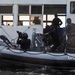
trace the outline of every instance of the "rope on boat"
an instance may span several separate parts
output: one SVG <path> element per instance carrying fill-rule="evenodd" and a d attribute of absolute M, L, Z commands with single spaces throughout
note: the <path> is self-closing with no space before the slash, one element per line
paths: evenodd
<path fill-rule="evenodd" d="M 25 51 L 20 52 L 16 52 L 14 51 L 10 48 L 8 48 L 11 52 L 19 54 L 24 53 L 25 53 L 33 55 L 34 54 L 34 55 L 38 54 L 36 55 L 41 54 L 43 54 L 41 52 L 39 53 L 30 53 L 26 51 L 24 52 Z M 14 50 L 15 50 L 15 49 L 14 48 Z"/>
<path fill-rule="evenodd" d="M 43 52 L 33 53 L 32 53 L 25 51 L 27 52 L 21 51 L 23 52 L 17 52 L 13 51 L 9 46 L 8 48 L 11 52 L 19 54 L 23 53 L 32 54 L 30 55 L 35 55 L 44 54 Z M 49 53 L 44 53 L 47 54 L 53 56 L 67 56 L 64 54 L 62 54 L 58 55 L 60 54 L 56 55 L 58 54 Z M 75 56 L 74 56 L 67 54 L 68 57 L 69 56 L 75 58 Z M 5 47 L 2 47 L 4 48 L 0 49 L 0 54 L 2 50 L 4 50 Z M 14 48 L 14 50 L 15 50 L 15 49 Z"/>
<path fill-rule="evenodd" d="M 14 53 L 19 53 L 17 54 L 25 53 L 33 55 L 37 55 L 44 54 L 43 52 L 32 53 L 25 51 L 27 52 L 22 51 L 24 52 L 16 52 L 11 49 L 10 47 L 9 49 L 10 51 Z M 62 55 L 63 54 L 59 55 L 50 53 L 45 53 L 52 56 L 66 56 L 64 54 Z"/>
<path fill-rule="evenodd" d="M 27 29 L 23 31 L 23 33 L 27 31 L 30 27 L 27 28 Z"/>
<path fill-rule="evenodd" d="M 63 54 L 64 55 L 60 54 L 62 55 L 57 55 L 50 53 L 44 53 L 52 56 L 66 56 Z M 28 54 L 37 55 L 41 54 L 45 54 L 43 53 L 39 52 L 41 53 L 26 53 Z"/>
<path fill-rule="evenodd" d="M 11 52 L 19 54 L 20 54 L 25 52 L 16 52 L 14 51 L 10 48 L 8 48 Z M 14 48 L 14 50 L 15 50 L 15 49 Z"/>
<path fill-rule="evenodd" d="M 35 53 L 31 53 L 27 52 L 27 54 L 36 55 L 44 54 L 41 52 Z"/>
<path fill-rule="evenodd" d="M 60 54 L 62 55 L 56 54 L 48 53 L 48 55 L 57 56 L 65 56 L 65 54 Z"/>

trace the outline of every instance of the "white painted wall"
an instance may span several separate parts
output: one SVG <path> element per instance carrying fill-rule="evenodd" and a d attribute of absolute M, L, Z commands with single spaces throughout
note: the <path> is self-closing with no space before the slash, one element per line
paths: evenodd
<path fill-rule="evenodd" d="M 71 18 L 73 23 L 75 23 L 75 14 L 71 14 L 70 11 L 70 3 L 71 1 L 75 1 L 75 0 L 68 0 L 67 3 L 67 18 Z"/>
<path fill-rule="evenodd" d="M 5 5 L 6 4 L 11 5 L 9 4 L 14 4 L 14 0 L 0 0 L 0 5 Z"/>
<path fill-rule="evenodd" d="M 66 4 L 66 1 L 68 0 L 0 0 L 0 4 Z"/>
<path fill-rule="evenodd" d="M 25 4 L 66 4 L 66 0 L 17 0 L 19 1 L 15 0 L 18 4 L 22 4 L 20 3 Z"/>
<path fill-rule="evenodd" d="M 18 30 L 23 32 L 24 31 L 28 28 L 24 26 L 22 27 L 18 26 L 20 27 L 17 27 L 17 19 L 18 11 L 15 10 L 19 9 L 17 7 L 18 4 L 29 4 L 27 5 L 32 4 L 36 4 L 34 5 L 39 4 L 66 4 L 67 6 L 67 11 L 66 9 L 67 14 L 67 18 L 69 18 L 70 17 L 75 24 L 75 14 L 70 14 L 70 1 L 75 1 L 75 0 L 0 0 L 0 5 L 13 5 L 14 7 L 13 8 L 14 22 L 14 27 L 9 27 L 5 26 L 5 28 L 3 25 L 3 27 L 6 31 L 13 39 L 17 38 L 17 34 L 16 31 Z M 30 29 L 26 31 L 28 34 L 30 39 L 32 36 L 33 28 L 37 28 L 37 33 L 40 33 L 38 32 L 42 33 L 42 26 L 30 26 Z M 9 36 L 6 35 L 8 34 L 5 34 L 5 32 L 3 30 L 2 31 L 0 27 L 0 35 L 3 34 L 4 34 L 10 39 L 11 40 L 9 37 Z"/>

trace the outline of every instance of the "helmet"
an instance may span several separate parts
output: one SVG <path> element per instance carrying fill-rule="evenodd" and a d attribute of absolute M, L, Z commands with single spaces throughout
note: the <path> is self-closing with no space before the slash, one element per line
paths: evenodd
<path fill-rule="evenodd" d="M 28 34 L 27 33 L 23 33 L 22 36 L 23 39 L 27 39 L 28 38 Z"/>

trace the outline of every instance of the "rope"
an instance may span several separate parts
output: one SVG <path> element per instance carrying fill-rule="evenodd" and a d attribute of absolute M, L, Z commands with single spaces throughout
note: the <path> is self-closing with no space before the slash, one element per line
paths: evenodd
<path fill-rule="evenodd" d="M 23 31 L 23 33 L 27 31 L 30 27 L 27 28 L 27 29 Z"/>
<path fill-rule="evenodd" d="M 2 28 L 7 35 L 8 35 L 10 39 L 12 39 L 9 35 L 3 28 L 3 27 L 0 26 L 0 28 Z"/>
<path fill-rule="evenodd" d="M 57 56 L 65 56 L 65 54 L 61 55 L 63 54 L 60 55 L 48 53 L 48 55 Z"/>
<path fill-rule="evenodd" d="M 24 53 L 30 54 L 33 55 L 45 54 L 42 52 L 32 53 L 26 52 L 28 51 L 24 52 L 25 51 L 21 52 L 16 52 L 14 51 L 10 48 L 8 48 L 11 52 L 19 54 Z M 49 53 L 45 53 L 52 56 L 66 56 L 63 54 L 64 55 L 60 54 L 62 55 L 57 55 Z M 14 48 L 14 50 L 15 50 L 15 49 Z"/>
<path fill-rule="evenodd" d="M 11 52 L 19 54 L 20 54 L 25 52 L 16 52 L 14 51 L 10 48 L 8 48 Z M 14 48 L 14 50 L 15 50 L 15 49 Z"/>

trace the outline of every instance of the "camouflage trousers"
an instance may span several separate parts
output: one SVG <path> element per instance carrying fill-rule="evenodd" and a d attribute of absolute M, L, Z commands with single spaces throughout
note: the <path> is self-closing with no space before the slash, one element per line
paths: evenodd
<path fill-rule="evenodd" d="M 68 40 L 66 42 L 66 48 L 73 47 L 71 48 L 75 48 L 75 37 L 73 35 L 72 37 L 68 37 Z"/>

